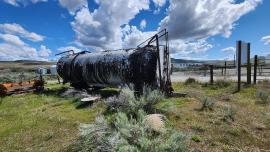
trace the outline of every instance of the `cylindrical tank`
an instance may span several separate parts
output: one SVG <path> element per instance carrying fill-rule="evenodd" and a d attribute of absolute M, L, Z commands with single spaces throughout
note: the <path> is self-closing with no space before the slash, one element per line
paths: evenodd
<path fill-rule="evenodd" d="M 51 75 L 57 75 L 56 65 L 52 65 L 50 68 L 50 71 Z"/>
<path fill-rule="evenodd" d="M 157 47 L 148 45 L 142 48 L 131 49 L 125 50 L 112 51 L 94 52 L 93 53 L 83 52 L 70 55 L 64 56 L 60 58 L 57 64 L 57 71 L 59 75 L 63 78 L 64 82 L 69 82 L 75 87 L 80 88 L 103 87 L 113 86 L 128 85 L 133 84 L 136 90 L 141 90 L 143 86 L 158 86 L 157 71 L 157 57 L 158 59 Z"/>

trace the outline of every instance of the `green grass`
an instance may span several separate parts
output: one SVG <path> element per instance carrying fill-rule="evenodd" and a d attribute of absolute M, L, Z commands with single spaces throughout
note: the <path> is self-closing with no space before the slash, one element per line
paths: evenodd
<path fill-rule="evenodd" d="M 269 91 L 269 86 L 263 84 L 259 84 L 255 86 L 243 87 L 241 91 L 235 94 L 236 84 L 230 81 L 230 85 L 222 82 L 222 87 L 218 87 L 219 84 L 209 85 L 198 83 L 194 83 L 191 85 L 187 85 L 180 83 L 173 83 L 173 87 L 176 92 L 187 93 L 188 97 L 186 98 L 169 98 L 161 102 L 156 105 L 157 109 L 163 111 L 164 113 L 172 124 L 171 125 L 178 130 L 186 133 L 190 135 L 190 142 L 189 147 L 192 149 L 199 149 L 203 151 L 247 151 L 253 148 L 262 149 L 270 149 L 269 145 L 270 141 L 268 137 L 270 134 L 269 127 L 270 129 L 270 105 L 255 104 L 257 100 L 256 93 L 258 89 L 267 90 Z M 215 106 L 212 111 L 203 111 L 197 110 L 201 108 L 200 100 L 203 97 L 211 97 L 216 101 Z M 224 120 L 224 110 L 227 106 L 231 106 L 235 108 L 234 121 L 229 123 Z M 258 124 L 266 127 L 266 129 L 260 130 L 256 129 Z"/>
<path fill-rule="evenodd" d="M 172 127 L 189 135 L 190 141 L 188 146 L 192 149 L 196 148 L 205 151 L 247 151 L 253 148 L 264 149 L 270 149 L 269 142 L 270 130 L 270 105 L 266 105 L 256 104 L 257 99 L 256 94 L 258 89 L 270 91 L 269 85 L 261 84 L 254 86 L 243 88 L 239 93 L 234 93 L 236 86 L 232 81 L 230 85 L 222 85 L 225 87 L 217 87 L 215 85 L 209 85 L 201 84 L 196 82 L 190 85 L 184 85 L 184 83 L 174 83 L 173 87 L 176 92 L 187 93 L 187 97 L 176 98 L 178 97 L 167 98 L 155 105 L 156 112 L 165 114 L 169 120 Z M 106 108 L 102 103 L 98 103 L 94 106 L 77 109 L 77 103 L 72 99 L 59 96 L 60 92 L 67 87 L 59 84 L 51 84 L 46 86 L 46 90 L 42 93 L 38 94 L 31 93 L 27 94 L 7 96 L 0 103 L 0 151 L 61 151 L 72 144 L 78 137 L 78 127 L 80 123 L 92 123 L 98 113 L 103 113 Z M 198 110 L 201 106 L 199 99 L 203 97 L 212 97 L 216 102 L 212 111 L 204 111 Z M 231 106 L 236 108 L 235 120 L 230 123 L 223 121 L 224 107 Z M 115 89 L 108 88 L 98 92 L 104 98 L 119 93 Z M 258 125 L 267 127 L 258 131 Z"/>
<path fill-rule="evenodd" d="M 58 151 L 69 145 L 77 138 L 78 132 L 78 127 L 80 123 L 89 123 L 93 122 L 97 113 L 103 110 L 102 106 L 97 106 L 90 108 L 76 109 L 76 105 L 72 99 L 62 98 L 56 94 L 62 89 L 62 85 L 49 85 L 50 91 L 46 91 L 40 94 L 36 94 L 32 93 L 26 94 L 8 96 L 2 99 L 2 103 L 0 105 L 0 151 L 15 151 L 19 150 L 28 151 Z"/>

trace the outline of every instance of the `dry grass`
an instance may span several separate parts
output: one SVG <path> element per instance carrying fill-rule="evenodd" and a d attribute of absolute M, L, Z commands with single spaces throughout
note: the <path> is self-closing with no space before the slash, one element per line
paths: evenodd
<path fill-rule="evenodd" d="M 195 83 L 191 85 L 185 85 L 182 83 L 173 83 L 176 92 L 188 93 L 188 97 L 184 98 L 169 98 L 162 101 L 155 105 L 156 111 L 165 115 L 169 120 L 173 128 L 189 135 L 189 139 L 188 146 L 192 149 L 198 149 L 202 151 L 261 151 L 270 149 L 270 105 L 257 104 L 256 91 L 261 90 L 270 91 L 269 84 L 261 83 L 254 87 L 244 88 L 241 92 L 233 94 L 235 85 L 233 84 L 223 87 L 216 87 Z M 0 151 L 61 151 L 73 142 L 78 138 L 78 125 L 81 123 L 92 123 L 97 113 L 105 110 L 103 104 L 81 109 L 77 109 L 72 99 L 63 98 L 57 95 L 57 91 L 61 89 L 61 85 L 48 85 L 51 90 L 40 94 L 32 94 L 18 95 L 6 97 L 0 103 Z M 209 97 L 215 100 L 215 105 L 213 110 L 207 111 L 198 110 L 201 108 L 200 98 Z M 233 115 L 234 120 L 224 121 L 224 115 Z M 234 107 L 233 113 L 226 111 L 226 107 Z"/>
<path fill-rule="evenodd" d="M 234 85 L 222 88 L 204 87 L 199 84 L 195 87 L 190 87 L 181 83 L 174 84 L 174 89 L 179 92 L 185 92 L 189 94 L 189 98 L 168 99 L 156 106 L 160 109 L 166 109 L 166 115 L 173 124 L 174 127 L 183 132 L 190 134 L 190 143 L 189 147 L 192 149 L 198 149 L 204 151 L 243 151 L 266 150 L 270 149 L 270 106 L 268 105 L 264 105 L 256 104 L 256 90 L 261 89 L 270 89 L 261 85 L 244 89 L 239 93 L 233 94 L 232 87 Z M 199 99 L 203 96 L 210 96 L 216 99 L 215 108 L 211 111 L 202 111 L 198 110 L 201 106 Z M 226 115 L 226 118 L 230 118 L 228 122 L 223 120 Z M 166 108 L 171 106 L 169 105 L 178 105 L 171 108 Z M 228 107 L 232 107 L 234 108 L 228 111 Z M 230 116 L 232 116 L 234 120 L 231 120 Z"/>

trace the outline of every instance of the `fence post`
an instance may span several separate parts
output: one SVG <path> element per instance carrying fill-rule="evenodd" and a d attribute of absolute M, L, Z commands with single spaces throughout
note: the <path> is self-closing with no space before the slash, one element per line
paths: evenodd
<path fill-rule="evenodd" d="M 255 55 L 254 60 L 254 71 L 253 80 L 254 84 L 256 84 L 257 76 L 257 71 L 258 61 L 258 57 L 259 56 Z"/>
<path fill-rule="evenodd" d="M 241 89 L 241 48 L 242 42 L 241 41 L 237 41 L 237 52 L 238 50 L 237 54 L 238 52 L 237 56 L 238 54 L 237 59 L 237 70 L 238 78 L 237 91 L 240 91 Z"/>
<path fill-rule="evenodd" d="M 225 68 L 221 67 L 222 68 L 222 72 L 221 73 L 223 77 L 224 74 L 224 69 Z"/>
<path fill-rule="evenodd" d="M 225 62 L 225 69 L 224 73 L 226 73 L 224 75 L 226 76 L 227 64 L 226 60 Z"/>
<path fill-rule="evenodd" d="M 212 85 L 214 83 L 213 76 L 213 65 L 210 65 L 210 84 Z"/>
<path fill-rule="evenodd" d="M 247 46 L 247 84 L 249 84 L 250 86 L 251 82 L 251 70 L 250 55 L 250 43 L 248 43 Z"/>

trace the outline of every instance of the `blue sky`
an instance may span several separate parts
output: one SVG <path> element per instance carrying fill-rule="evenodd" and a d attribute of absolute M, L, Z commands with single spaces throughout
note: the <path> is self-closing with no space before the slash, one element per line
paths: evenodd
<path fill-rule="evenodd" d="M 76 51 L 87 50 L 91 51 L 96 50 L 125 48 L 126 47 L 133 47 L 162 28 L 168 28 L 171 39 L 171 45 L 172 57 L 178 58 L 195 59 L 232 59 L 234 54 L 236 40 L 243 40 L 251 43 L 251 54 L 266 55 L 270 54 L 270 0 L 222 0 L 214 2 L 207 0 L 196 0 L 192 1 L 180 0 L 117 0 L 113 1 L 103 0 L 8 0 L 0 0 L 0 60 L 15 60 L 22 59 L 45 60 L 55 60 L 55 54 L 69 49 L 75 49 Z"/>

